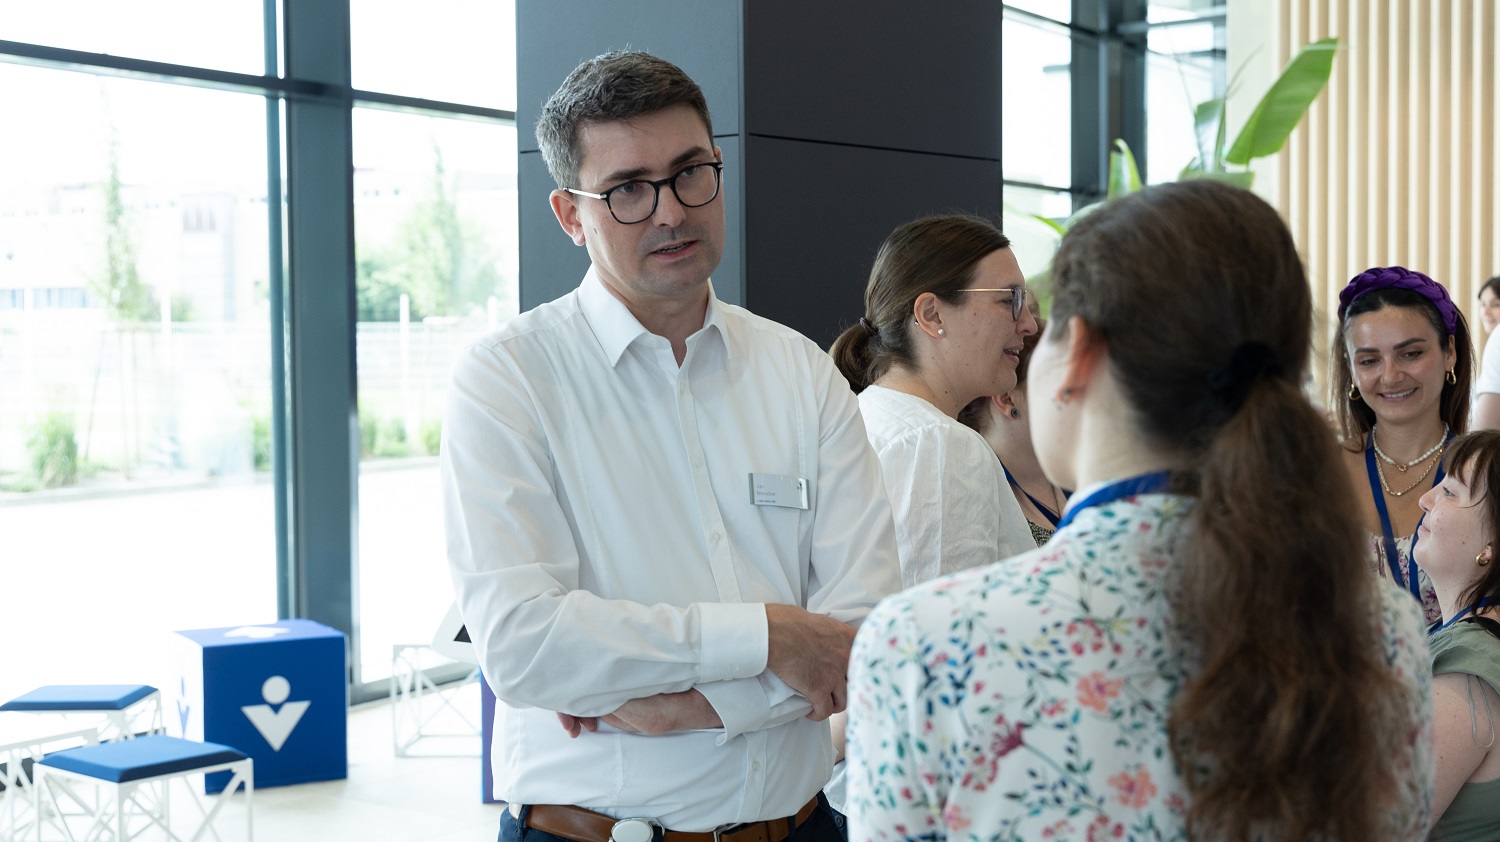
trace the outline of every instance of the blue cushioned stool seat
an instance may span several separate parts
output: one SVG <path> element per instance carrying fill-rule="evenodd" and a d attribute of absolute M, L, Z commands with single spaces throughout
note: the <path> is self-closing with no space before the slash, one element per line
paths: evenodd
<path fill-rule="evenodd" d="M 253 760 L 237 750 L 219 744 L 195 742 L 156 733 L 130 739 L 53 752 L 35 764 L 38 804 L 44 795 L 55 814 L 61 817 L 68 839 L 128 841 L 160 829 L 172 840 L 199 840 L 207 833 L 219 838 L 212 825 L 237 791 L 243 792 L 247 840 L 254 837 L 250 802 L 253 790 Z M 192 786 L 185 787 L 197 807 L 194 832 L 181 837 L 172 826 L 176 817 L 170 807 L 169 793 L 173 780 L 185 781 L 190 775 L 226 772 L 231 778 L 222 795 L 208 807 Z M 86 785 L 105 789 L 111 797 L 87 798 L 78 788 Z M 82 819 L 84 825 L 74 829 L 75 819 Z"/>
<path fill-rule="evenodd" d="M 246 760 L 246 755 L 228 747 L 212 743 L 200 743 L 162 735 L 150 735 L 136 739 L 71 749 L 53 753 L 41 761 L 42 765 L 102 780 L 119 783 L 188 772 L 206 767 Z"/>
<path fill-rule="evenodd" d="M 0 705 L 0 712 L 58 716 L 68 720 L 88 720 L 80 723 L 98 727 L 100 741 L 124 740 L 143 734 L 163 732 L 161 695 L 157 688 L 142 684 L 101 684 L 97 685 L 50 685 L 37 688 Z"/>
<path fill-rule="evenodd" d="M 146 685 L 48 685 L 19 696 L 0 706 L 0 711 L 33 712 L 98 711 L 123 710 L 156 692 L 156 688 Z"/>

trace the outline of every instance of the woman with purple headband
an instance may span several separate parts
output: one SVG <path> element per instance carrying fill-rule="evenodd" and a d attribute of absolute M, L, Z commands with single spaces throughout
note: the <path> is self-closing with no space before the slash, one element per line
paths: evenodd
<path fill-rule="evenodd" d="M 1467 429 L 1473 355 L 1467 323 L 1443 286 L 1419 272 L 1395 266 L 1373 268 L 1354 277 L 1339 295 L 1340 329 L 1331 346 L 1333 401 L 1344 441 L 1344 462 L 1354 485 L 1369 492 L 1360 495 L 1361 517 L 1369 534 L 1371 567 L 1422 602 L 1428 624 L 1440 622 L 1442 613 L 1430 582 L 1412 558 L 1412 549 L 1422 517 L 1419 498 L 1443 479 L 1442 458 L 1447 442 Z"/>

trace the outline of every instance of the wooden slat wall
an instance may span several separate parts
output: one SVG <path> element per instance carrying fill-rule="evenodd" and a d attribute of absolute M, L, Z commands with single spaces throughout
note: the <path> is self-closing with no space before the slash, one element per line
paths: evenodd
<path fill-rule="evenodd" d="M 1276 0 L 1273 52 L 1279 69 L 1305 42 L 1336 35 L 1344 44 L 1328 87 L 1283 149 L 1278 170 L 1280 207 L 1302 251 L 1321 318 L 1317 338 L 1319 357 L 1325 352 L 1336 314 L 1337 294 L 1349 278 L 1368 267 L 1398 264 L 1423 271 L 1445 285 L 1467 315 L 1477 344 L 1481 339 L 1476 292 L 1485 279 L 1500 273 L 1495 225 L 1500 216 L 1500 192 L 1495 183 L 1500 146 L 1496 117 L 1500 72 L 1495 55 L 1500 26 L 1495 0 Z"/>

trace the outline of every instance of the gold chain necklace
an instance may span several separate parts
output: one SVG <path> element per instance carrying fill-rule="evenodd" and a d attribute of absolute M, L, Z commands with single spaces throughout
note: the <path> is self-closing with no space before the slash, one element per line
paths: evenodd
<path fill-rule="evenodd" d="M 1441 461 L 1441 456 L 1446 440 L 1439 445 L 1435 453 L 1438 458 L 1433 459 L 1412 484 L 1399 491 L 1394 490 L 1388 485 L 1382 467 L 1377 463 L 1377 474 L 1385 492 L 1392 497 L 1400 497 L 1417 487 L 1432 471 L 1435 466 Z M 1429 453 L 1429 457 L 1435 454 Z"/>
<path fill-rule="evenodd" d="M 1403 464 L 1389 457 L 1380 447 L 1376 435 L 1378 425 L 1371 430 L 1371 440 L 1376 454 L 1384 461 L 1397 468 L 1400 472 L 1405 473 L 1408 469 L 1424 461 L 1443 448 L 1448 439 L 1450 427 L 1445 423 L 1443 433 L 1436 444 L 1426 452 L 1418 457 Z"/>

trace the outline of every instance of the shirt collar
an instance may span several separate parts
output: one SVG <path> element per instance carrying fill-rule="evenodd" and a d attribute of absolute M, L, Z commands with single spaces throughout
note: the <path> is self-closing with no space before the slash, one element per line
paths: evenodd
<path fill-rule="evenodd" d="M 597 275 L 595 268 L 591 265 L 579 289 L 579 306 L 611 366 L 615 367 L 627 349 L 640 338 L 650 334 L 621 301 L 608 291 Z M 694 337 L 711 328 L 712 334 L 718 336 L 728 355 L 730 349 L 723 313 L 724 305 L 715 296 L 710 279 L 708 305 L 703 327 Z"/>

